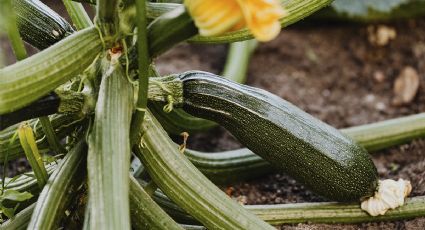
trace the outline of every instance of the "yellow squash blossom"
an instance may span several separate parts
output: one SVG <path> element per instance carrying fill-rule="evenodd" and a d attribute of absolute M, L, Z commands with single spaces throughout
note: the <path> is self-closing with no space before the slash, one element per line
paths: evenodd
<path fill-rule="evenodd" d="M 229 31 L 233 31 L 247 26 L 248 28 L 257 40 L 262 41 L 269 41 L 273 39 L 279 34 L 281 26 L 280 27 L 279 19 L 285 15 L 285 12 L 281 6 L 279 0 L 185 0 L 184 2 L 198 29 L 200 34 L 204 36 L 213 36 L 222 34 Z"/>

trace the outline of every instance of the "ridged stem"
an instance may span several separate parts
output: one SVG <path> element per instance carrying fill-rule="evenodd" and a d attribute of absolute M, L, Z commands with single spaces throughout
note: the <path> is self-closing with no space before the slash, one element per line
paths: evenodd
<path fill-rule="evenodd" d="M 90 18 L 81 3 L 77 3 L 70 0 L 62 0 L 67 11 L 73 23 L 77 29 L 77 30 L 81 30 L 89 27 L 93 25 L 93 24 Z"/>
<path fill-rule="evenodd" d="M 425 196 L 418 196 L 416 197 L 408 198 L 403 206 L 393 210 L 390 210 L 384 215 L 373 217 L 368 214 L 361 209 L 359 204 L 349 204 L 330 202 L 302 203 L 266 205 L 245 205 L 244 207 L 268 223 L 274 225 L 297 223 L 318 223 L 341 224 L 386 221 L 390 221 L 401 220 L 418 217 L 425 216 Z M 182 223 L 193 224 L 200 224 L 196 220 L 192 218 L 182 209 L 177 206 L 171 201 L 161 192 L 157 190 L 154 195 L 154 200 L 171 216 Z"/>
<path fill-rule="evenodd" d="M 147 113 L 145 121 L 143 123 L 143 133 L 141 145 L 136 148 L 136 154 L 142 161 L 154 181 L 171 199 L 210 229 L 273 229 L 273 228 L 246 211 L 239 205 L 214 185 L 204 176 L 185 158 L 181 154 L 157 121 L 150 113 Z"/>
<path fill-rule="evenodd" d="M 132 87 L 120 65 L 112 65 L 105 67 L 100 88 L 95 114 L 93 129 L 89 138 L 88 171 L 88 179 L 90 206 L 90 229 L 130 229 L 129 198 L 129 183 L 128 179 L 130 155 L 130 145 L 129 138 L 130 122 L 133 105 L 133 94 Z"/>
<path fill-rule="evenodd" d="M 97 30 L 93 28 L 83 30 L 44 50 L 24 60 L 4 68 L 0 70 L 0 105 L 0 114 L 12 112 L 25 106 L 47 94 L 52 90 L 74 77 L 90 65 L 101 50 L 102 46 Z"/>
<path fill-rule="evenodd" d="M 100 30 L 104 38 L 114 37 L 116 35 L 118 27 L 118 0 L 97 0 L 95 21 L 96 25 Z"/>
<path fill-rule="evenodd" d="M 59 164 L 57 168 L 50 177 L 48 182 L 40 194 L 35 207 L 29 224 L 28 229 L 57 229 L 61 219 L 65 214 L 68 205 L 76 194 L 86 175 L 85 162 L 87 150 L 85 142 L 80 141 L 64 158 Z"/>
<path fill-rule="evenodd" d="M 164 229 L 169 230 L 176 229 L 183 229 L 155 203 L 149 195 L 139 184 L 134 177 L 130 176 L 130 205 L 132 228 L 135 229 Z"/>

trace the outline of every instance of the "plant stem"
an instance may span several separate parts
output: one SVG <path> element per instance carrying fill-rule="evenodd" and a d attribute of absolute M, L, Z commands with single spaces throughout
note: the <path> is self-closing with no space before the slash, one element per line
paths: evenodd
<path fill-rule="evenodd" d="M 207 228 L 216 229 L 273 229 L 273 228 L 246 211 L 241 206 L 231 199 L 206 178 L 181 154 L 157 121 L 150 113 L 147 113 L 145 121 L 143 123 L 143 134 L 141 144 L 135 148 L 136 154 L 141 160 L 155 183 L 169 196 L 179 205 L 204 224 Z"/>
<path fill-rule="evenodd" d="M 146 0 L 140 0 L 136 2 L 137 26 L 137 42 L 138 62 L 139 81 L 138 98 L 136 106 L 136 110 L 132 120 L 130 135 L 130 142 L 132 147 L 135 144 L 140 142 L 139 130 L 141 130 L 142 124 L 144 119 L 145 113 L 147 107 L 148 93 L 149 77 L 149 73 L 150 57 L 148 47 L 147 27 L 146 8 Z"/>
<path fill-rule="evenodd" d="M 257 40 L 248 40 L 246 41 L 231 43 L 229 46 L 228 53 L 224 69 L 221 75 L 225 78 L 239 83 L 245 83 L 246 76 L 248 69 L 250 58 L 255 49 L 257 45 Z"/>
<path fill-rule="evenodd" d="M 183 229 L 169 216 L 154 202 L 150 196 L 139 184 L 134 177 L 130 176 L 130 206 L 132 226 L 135 229 Z"/>
<path fill-rule="evenodd" d="M 68 206 L 76 194 L 78 189 L 84 180 L 86 173 L 86 158 L 87 148 L 84 142 L 80 141 L 65 157 L 59 164 L 57 168 L 51 176 L 48 183 L 44 188 L 39 196 L 29 224 L 28 229 L 58 229 L 61 218 L 65 215 Z"/>
<path fill-rule="evenodd" d="M 77 30 L 81 30 L 89 27 L 93 25 L 93 24 L 90 18 L 81 3 L 77 3 L 70 0 L 63 0 L 64 5 L 73 23 L 77 29 Z"/>
<path fill-rule="evenodd" d="M 129 181 L 128 176 L 130 165 L 130 146 L 129 135 L 131 115 L 133 108 L 133 89 L 122 68 L 119 64 L 109 64 L 109 61 L 104 60 L 106 65 L 103 70 L 104 74 L 102 78 L 95 114 L 93 129 L 89 137 L 88 172 L 89 183 L 90 215 L 90 228 L 106 230 L 109 229 L 121 229 L 125 230 L 130 229 L 129 198 Z"/>
<path fill-rule="evenodd" d="M 102 34 L 103 37 L 107 39 L 116 35 L 118 26 L 118 0 L 97 0 L 96 11 L 96 15 L 95 22 L 97 26 L 100 30 Z"/>
<path fill-rule="evenodd" d="M 49 117 L 45 116 L 39 118 L 41 125 L 46 137 L 50 147 L 56 154 L 64 153 L 65 151 L 65 149 L 60 145 L 60 141 L 57 137 L 55 133 L 52 125 L 50 121 Z"/>
<path fill-rule="evenodd" d="M 359 204 L 348 204 L 332 202 L 299 203 L 287 204 L 259 205 L 245 205 L 244 207 L 265 221 L 273 225 L 277 225 L 295 223 L 328 223 L 332 224 L 372 222 L 401 220 L 411 218 L 420 217 L 425 215 L 425 196 L 419 196 L 408 198 L 403 206 L 390 210 L 384 215 L 373 217 L 368 214 L 361 209 Z M 192 224 L 200 224 L 196 220 L 192 218 L 182 209 L 177 206 L 158 189 L 154 194 L 153 198 L 166 212 L 181 223 Z"/>
<path fill-rule="evenodd" d="M 0 114 L 9 113 L 21 108 L 46 95 L 59 86 L 77 75 L 90 65 L 99 53 L 102 48 L 102 44 L 97 31 L 93 28 L 88 28 L 68 37 L 62 41 L 26 59 L 4 68 L 0 70 L 0 99 Z"/>

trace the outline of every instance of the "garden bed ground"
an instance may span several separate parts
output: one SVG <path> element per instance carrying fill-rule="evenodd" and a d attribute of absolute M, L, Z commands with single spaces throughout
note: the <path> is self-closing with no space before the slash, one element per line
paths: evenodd
<path fill-rule="evenodd" d="M 425 111 L 425 19 L 386 24 L 395 29 L 397 33 L 396 38 L 383 47 L 372 45 L 368 40 L 368 25 L 323 24 L 296 26 L 285 29 L 277 39 L 269 43 L 260 45 L 254 54 L 249 68 L 247 84 L 268 90 L 284 98 L 331 125 L 340 128 L 369 123 Z M 222 187 L 233 197 L 245 200 L 247 204 L 271 204 L 326 201 L 315 195 L 289 177 L 283 174 L 273 174 L 262 178 Z M 410 143 L 372 154 L 381 178 L 401 178 L 410 179 L 413 185 L 412 196 L 425 195 L 425 140 L 416 140 Z M 196 69 L 219 73 L 224 63 L 227 48 L 221 45 L 211 46 L 183 44 L 177 47 L 162 57 L 157 62 L 157 66 L 162 74 Z M 189 137 L 188 147 L 199 150 L 216 151 L 235 149 L 242 146 L 222 128 L 216 128 L 207 133 L 193 135 Z M 311 224 L 285 225 L 281 229 L 423 229 L 425 225 L 425 218 L 418 218 L 413 220 L 352 225 L 333 225 Z M 420 85 L 416 97 L 409 104 L 395 106 L 393 102 L 395 96 L 393 88 L 396 77 L 408 66 L 413 67 L 419 75 Z M 15 167 L 25 167 L 22 161 L 17 161 Z"/>

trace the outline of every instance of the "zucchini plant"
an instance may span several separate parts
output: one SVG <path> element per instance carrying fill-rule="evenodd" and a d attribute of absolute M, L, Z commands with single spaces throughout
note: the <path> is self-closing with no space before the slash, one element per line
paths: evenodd
<path fill-rule="evenodd" d="M 366 150 L 375 150 L 404 142 L 425 135 L 423 115 L 394 121 L 340 131 L 322 122 L 282 99 L 265 91 L 237 83 L 244 81 L 249 58 L 255 44 L 252 38 L 267 42 L 277 36 L 281 28 L 291 24 L 330 4 L 332 0 L 252 1 L 223 1 L 201 0 L 169 1 L 101 0 L 63 1 L 72 21 L 68 22 L 38 0 L 4 0 L 8 13 L 0 16 L 19 62 L 0 69 L 0 162 L 7 166 L 8 161 L 25 155 L 34 171 L 8 179 L 3 171 L 0 201 L 0 212 L 7 221 L 1 225 L 5 229 L 58 229 L 61 225 L 89 229 L 244 229 L 274 229 L 270 224 L 335 221 L 329 212 L 338 213 L 338 222 L 388 220 L 425 215 L 424 197 L 418 197 L 407 201 L 407 205 L 384 216 L 372 217 L 361 210 L 356 202 L 371 197 L 380 189 L 377 171 Z M 267 171 L 268 164 L 291 175 L 317 193 L 335 201 L 352 202 L 354 204 L 301 204 L 293 206 L 242 206 L 231 199 L 215 185 L 222 178 L 244 179 Z M 183 41 L 202 43 L 235 43 L 231 45 L 223 77 L 204 72 L 195 71 L 159 77 L 154 66 L 155 58 Z M 169 134 L 204 131 L 218 124 L 224 126 L 248 148 L 214 156 L 181 148 L 170 139 Z M 25 59 L 22 40 L 41 51 Z M 91 3 L 96 10 L 96 17 L 92 22 L 80 2 Z M 131 174 L 130 163 L 132 157 L 142 162 Z"/>

